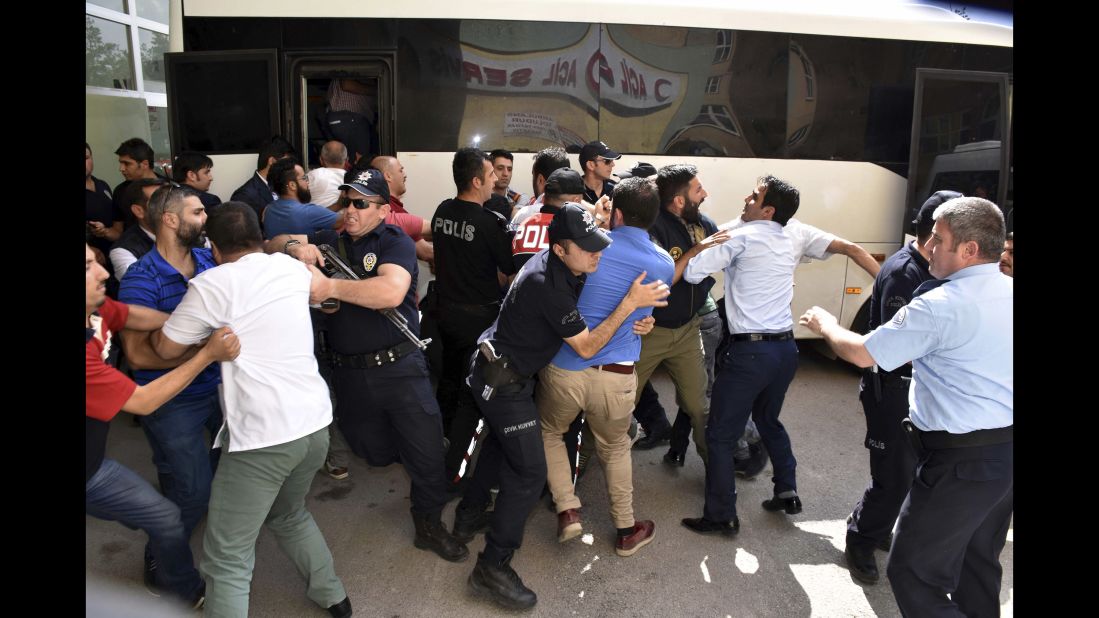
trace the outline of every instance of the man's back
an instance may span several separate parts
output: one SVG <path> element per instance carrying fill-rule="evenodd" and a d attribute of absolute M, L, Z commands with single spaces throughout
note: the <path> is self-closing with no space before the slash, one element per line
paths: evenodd
<path fill-rule="evenodd" d="M 205 272 L 191 281 L 189 290 L 165 327 L 165 334 L 174 341 L 189 343 L 203 339 L 212 329 L 229 325 L 248 351 L 231 363 L 223 363 L 223 393 L 224 410 L 231 434 L 230 450 L 246 450 L 284 443 L 316 431 L 331 422 L 331 405 L 313 353 L 313 336 L 308 313 L 308 299 L 311 275 L 301 263 L 281 254 L 268 255 L 257 252 Z"/>

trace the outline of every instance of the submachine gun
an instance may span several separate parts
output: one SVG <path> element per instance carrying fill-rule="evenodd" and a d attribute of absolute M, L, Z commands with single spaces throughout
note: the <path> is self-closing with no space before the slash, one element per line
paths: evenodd
<path fill-rule="evenodd" d="M 322 244 L 316 246 L 324 258 L 325 265 L 319 268 L 327 277 L 335 279 L 352 280 L 358 280 L 362 279 L 339 255 L 330 245 Z M 407 327 L 408 322 L 406 318 L 394 308 L 376 309 L 388 319 L 412 342 L 421 350 L 425 350 L 432 339 L 430 338 L 422 340 Z M 330 309 L 338 307 L 339 300 L 334 299 L 327 299 L 321 302 L 321 308 Z"/>

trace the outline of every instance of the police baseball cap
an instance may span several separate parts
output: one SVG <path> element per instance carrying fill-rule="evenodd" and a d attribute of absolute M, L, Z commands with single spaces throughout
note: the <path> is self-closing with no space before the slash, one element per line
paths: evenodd
<path fill-rule="evenodd" d="M 637 177 L 646 178 L 657 174 L 657 169 L 652 164 L 644 162 L 638 162 L 635 166 L 624 172 L 620 172 L 616 174 L 619 179 L 625 179 L 633 177 Z"/>
<path fill-rule="evenodd" d="M 362 170 L 351 170 L 344 176 L 345 184 L 339 185 L 338 190 L 354 190 L 364 195 L 381 197 L 388 202 L 390 198 L 388 184 L 381 171 L 373 168 Z"/>
<path fill-rule="evenodd" d="M 574 202 L 567 202 L 554 216 L 548 227 L 549 241 L 553 243 L 562 240 L 572 240 L 582 249 L 589 252 L 596 252 L 604 250 L 612 241 L 604 230 L 598 228 L 593 217 L 585 208 Z"/>
<path fill-rule="evenodd" d="M 935 210 L 945 202 L 958 197 L 964 197 L 961 193 L 949 190 L 942 190 L 934 193 L 924 202 L 915 218 L 911 223 L 916 227 L 917 237 L 929 234 L 933 227 L 934 223 L 933 215 Z"/>
<path fill-rule="evenodd" d="M 582 147 L 579 156 L 579 161 L 582 168 L 587 161 L 593 161 L 597 157 L 614 160 L 619 159 L 622 155 L 612 150 L 603 141 L 592 141 Z"/>
<path fill-rule="evenodd" d="M 559 168 L 551 173 L 546 182 L 544 190 L 545 194 L 550 195 L 568 195 L 583 194 L 585 189 L 581 175 L 576 171 L 569 168 Z"/>

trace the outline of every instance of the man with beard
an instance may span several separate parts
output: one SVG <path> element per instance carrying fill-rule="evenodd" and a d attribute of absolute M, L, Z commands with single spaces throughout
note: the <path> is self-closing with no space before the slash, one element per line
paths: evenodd
<path fill-rule="evenodd" d="M 706 461 L 706 443 L 704 434 L 709 406 L 707 365 L 701 338 L 703 321 L 716 317 L 716 311 L 703 312 L 704 306 L 714 304 L 708 293 L 715 280 L 708 276 L 697 283 L 690 283 L 681 277 L 689 260 L 703 251 L 727 240 L 729 234 L 718 231 L 713 221 L 698 211 L 707 196 L 694 165 L 677 164 L 663 167 L 658 171 L 657 180 L 662 208 L 649 233 L 656 243 L 669 252 L 675 263 L 675 273 L 668 305 L 654 309 L 655 326 L 652 332 L 643 338 L 640 358 L 637 364 L 637 384 L 644 385 L 658 365 L 663 364 L 674 384 L 681 411 L 689 417 L 699 455 Z M 667 432 L 667 418 L 646 418 L 643 413 L 644 407 L 635 411 L 639 422 L 648 429 L 649 435 Z M 688 436 L 682 435 L 680 443 L 674 444 L 665 457 L 666 463 L 683 466 Z M 641 399 L 642 389 L 637 388 L 634 404 Z"/>
<path fill-rule="evenodd" d="M 337 229 L 343 224 L 344 214 L 336 202 L 327 208 L 311 203 L 312 197 L 309 187 L 309 180 L 302 166 L 293 157 L 275 161 L 268 173 L 268 180 L 278 198 L 267 206 L 261 219 L 267 239 L 280 234 L 305 234 L 324 229 Z"/>
<path fill-rule="evenodd" d="M 221 381 L 220 368 L 213 362 L 181 393 L 144 418 L 141 423 L 152 448 L 168 472 L 160 474 L 160 486 L 165 495 L 180 507 L 186 539 L 206 512 L 212 477 L 221 450 L 210 451 L 210 440 L 222 424 L 222 413 L 218 396 L 218 387 Z M 149 201 L 145 218 L 156 238 L 154 248 L 129 268 L 120 285 L 119 300 L 124 303 L 146 307 L 169 313 L 174 310 L 187 290 L 190 279 L 215 265 L 211 251 L 203 247 L 205 243 L 203 228 L 206 218 L 205 209 L 193 188 L 174 184 L 157 189 Z M 155 354 L 148 342 L 148 333 L 126 331 L 122 337 L 124 352 L 134 370 L 134 381 L 141 387 L 163 375 L 180 361 L 166 361 Z M 156 564 L 146 552 L 146 578 L 156 571 Z"/>

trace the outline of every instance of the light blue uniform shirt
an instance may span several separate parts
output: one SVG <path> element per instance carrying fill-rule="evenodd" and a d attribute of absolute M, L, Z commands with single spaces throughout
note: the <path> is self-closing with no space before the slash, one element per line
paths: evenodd
<path fill-rule="evenodd" d="M 913 362 L 913 380 L 909 395 L 910 418 L 920 430 L 962 433 L 1013 425 L 1013 279 L 1001 274 L 996 262 L 967 267 L 948 277 L 948 282 L 915 298 L 895 314 L 893 319 L 874 330 L 864 345 L 881 369 L 892 370 L 909 361 Z"/>
<path fill-rule="evenodd" d="M 688 282 L 696 283 L 712 273 L 723 270 L 725 291 L 724 300 L 731 333 L 779 333 L 791 330 L 794 323 L 791 310 L 794 271 L 801 256 L 795 249 L 793 241 L 784 232 L 784 227 L 775 221 L 759 220 L 745 223 L 732 230 L 729 240 L 722 244 L 704 251 L 690 260 L 682 275 Z"/>
<path fill-rule="evenodd" d="M 263 227 L 266 237 L 270 238 L 282 234 L 309 234 L 314 232 L 333 228 L 338 218 L 338 214 L 330 209 L 314 204 L 304 204 L 295 200 L 277 199 L 268 205 L 264 214 Z"/>
<path fill-rule="evenodd" d="M 670 255 L 650 239 L 648 232 L 637 227 L 623 226 L 610 231 L 612 243 L 603 253 L 596 272 L 589 274 L 576 306 L 590 328 L 595 328 L 615 310 L 627 293 L 635 278 L 643 271 L 648 272 L 642 283 L 649 283 L 659 279 L 670 285 L 674 275 L 675 265 Z M 551 363 L 560 368 L 576 371 L 597 365 L 638 361 L 641 349 L 641 338 L 633 332 L 633 322 L 652 314 L 652 306 L 635 310 L 623 323 L 604 347 L 592 359 L 582 359 L 568 343 L 563 344 Z"/>

